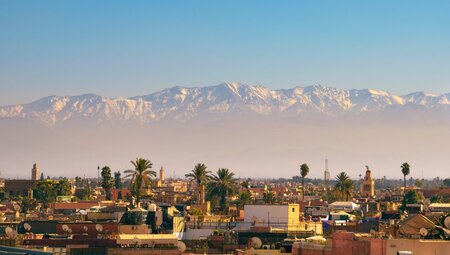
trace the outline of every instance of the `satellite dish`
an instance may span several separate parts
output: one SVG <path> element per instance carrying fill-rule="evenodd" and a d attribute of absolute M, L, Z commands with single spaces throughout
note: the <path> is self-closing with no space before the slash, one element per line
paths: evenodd
<path fill-rule="evenodd" d="M 450 229 L 450 216 L 447 216 L 444 221 L 444 226 L 448 229 Z"/>
<path fill-rule="evenodd" d="M 68 231 L 69 227 L 65 224 L 63 225 L 62 226 L 62 230 L 64 231 Z"/>
<path fill-rule="evenodd" d="M 178 241 L 177 244 L 177 248 L 180 252 L 184 253 L 182 252 L 185 252 L 186 248 L 186 246 L 184 242 L 180 241 Z"/>
<path fill-rule="evenodd" d="M 377 234 L 377 233 L 374 229 L 372 229 L 371 228 L 370 233 L 374 238 Z"/>
<path fill-rule="evenodd" d="M 8 227 L 5 228 L 5 233 L 8 237 L 10 234 L 13 230 L 12 228 L 8 226 Z"/>
<path fill-rule="evenodd" d="M 72 229 L 68 228 L 67 231 L 70 235 L 72 233 Z"/>
<path fill-rule="evenodd" d="M 13 239 L 17 236 L 17 231 L 14 230 L 10 227 L 6 227 L 5 230 L 6 235 L 10 238 Z"/>
<path fill-rule="evenodd" d="M 20 210 L 20 206 L 16 204 L 14 206 L 14 210 L 17 211 L 19 211 Z"/>
<path fill-rule="evenodd" d="M 252 237 L 251 239 L 250 237 L 249 244 L 250 246 L 255 249 L 259 249 L 262 245 L 262 242 L 260 238 L 256 237 Z"/>
<path fill-rule="evenodd" d="M 29 223 L 24 223 L 24 228 L 28 233 L 30 231 L 32 227 L 31 226 Z"/>
<path fill-rule="evenodd" d="M 86 233 L 88 231 L 88 227 L 87 226 L 83 226 L 83 229 Z"/>
<path fill-rule="evenodd" d="M 98 224 L 97 223 L 95 227 L 98 232 L 102 232 L 103 230 L 103 229 L 102 225 Z"/>
<path fill-rule="evenodd" d="M 420 233 L 422 237 L 423 235 L 423 237 L 428 235 L 428 230 L 424 228 L 420 228 Z"/>

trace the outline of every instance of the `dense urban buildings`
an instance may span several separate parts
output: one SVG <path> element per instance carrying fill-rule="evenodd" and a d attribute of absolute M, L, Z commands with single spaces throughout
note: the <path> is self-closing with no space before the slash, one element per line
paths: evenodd
<path fill-rule="evenodd" d="M 337 174 L 335 179 L 308 179 L 309 167 L 303 163 L 299 172 L 290 179 L 276 180 L 238 179 L 231 170 L 225 169 L 210 171 L 205 164 L 197 164 L 183 179 L 166 178 L 164 166 L 160 168 L 158 178 L 150 161 L 140 158 L 132 162 L 130 170 L 114 172 L 107 166 L 101 168 L 101 178 L 37 178 L 38 173 L 37 164 L 32 165 L 31 180 L 3 179 L 3 199 L 0 205 L 0 233 L 3 237 L 1 244 L 51 254 L 78 254 L 82 252 L 98 254 L 127 254 L 138 251 L 147 254 L 215 253 L 256 254 L 317 254 L 340 255 L 348 254 L 375 255 L 390 255 L 399 252 L 411 252 L 403 254 L 433 254 L 444 255 L 450 245 L 450 180 L 410 180 L 408 186 L 402 188 L 402 182 L 384 179 L 374 179 L 368 166 L 363 179 L 353 181 L 343 172 Z M 331 172 L 326 163 L 325 172 Z"/>

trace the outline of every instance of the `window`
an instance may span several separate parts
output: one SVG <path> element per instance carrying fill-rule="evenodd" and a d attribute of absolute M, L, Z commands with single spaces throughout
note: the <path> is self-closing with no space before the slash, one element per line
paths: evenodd
<path fill-rule="evenodd" d="M 295 212 L 295 208 L 292 208 L 292 212 Z"/>

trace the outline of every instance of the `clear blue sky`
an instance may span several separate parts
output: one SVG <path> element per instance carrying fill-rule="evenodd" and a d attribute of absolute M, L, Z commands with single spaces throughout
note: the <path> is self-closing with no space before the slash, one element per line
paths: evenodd
<path fill-rule="evenodd" d="M 70 95 L 90 92 L 111 97 L 141 95 L 177 85 L 192 86 L 214 85 L 226 81 L 238 81 L 251 84 L 256 83 L 273 88 L 283 88 L 316 84 L 344 88 L 378 88 L 401 94 L 421 90 L 450 93 L 450 1 L 278 1 L 172 1 L 168 0 L 154 1 L 37 1 L 0 0 L 0 105 L 28 102 L 47 95 Z"/>

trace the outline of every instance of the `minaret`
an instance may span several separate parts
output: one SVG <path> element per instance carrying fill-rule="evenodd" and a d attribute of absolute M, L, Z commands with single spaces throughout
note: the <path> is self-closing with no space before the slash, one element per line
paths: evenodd
<path fill-rule="evenodd" d="M 159 172 L 160 176 L 160 181 L 163 182 L 165 181 L 165 171 L 163 167 L 163 165 L 160 170 L 160 174 Z"/>
<path fill-rule="evenodd" d="M 366 171 L 365 176 L 362 182 L 360 189 L 361 196 L 366 197 L 372 197 L 375 195 L 374 182 L 374 181 L 371 175 L 371 171 L 367 165 L 366 167 Z"/>
<path fill-rule="evenodd" d="M 38 180 L 39 178 L 39 172 L 38 168 L 37 163 L 34 163 L 33 166 L 31 174 L 31 179 L 34 180 Z"/>
<path fill-rule="evenodd" d="M 328 159 L 325 159 L 325 164 L 324 179 L 324 183 L 326 188 L 328 188 L 330 177 L 330 173 L 328 167 Z"/>

